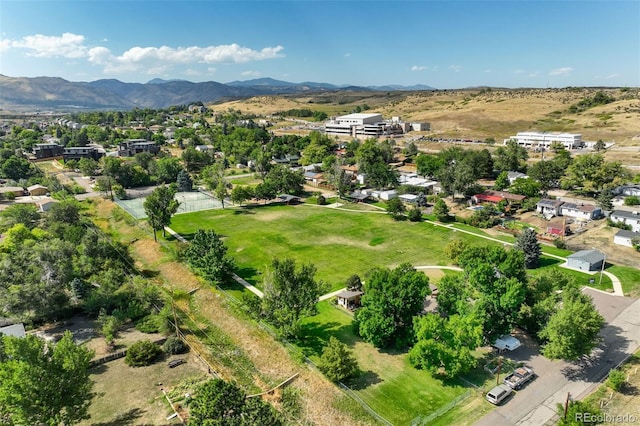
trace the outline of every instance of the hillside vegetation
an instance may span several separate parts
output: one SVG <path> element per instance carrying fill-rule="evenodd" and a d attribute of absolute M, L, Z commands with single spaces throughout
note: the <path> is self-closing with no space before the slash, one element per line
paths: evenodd
<path fill-rule="evenodd" d="M 618 145 L 630 145 L 639 143 L 632 139 L 640 134 L 640 98 L 638 89 L 569 88 L 559 89 L 485 89 L 444 90 L 413 92 L 342 92 L 296 95 L 264 96 L 213 104 L 211 108 L 219 111 L 231 108 L 263 117 L 289 110 L 303 108 L 325 112 L 330 116 L 341 115 L 358 110 L 379 113 L 388 118 L 399 116 L 405 121 L 430 121 L 432 131 L 425 135 L 438 137 L 483 139 L 493 137 L 497 142 L 520 131 L 530 130 L 574 132 L 583 134 L 583 139 L 589 141 L 613 141 Z M 597 105 L 598 91 L 616 100 L 609 103 Z"/>

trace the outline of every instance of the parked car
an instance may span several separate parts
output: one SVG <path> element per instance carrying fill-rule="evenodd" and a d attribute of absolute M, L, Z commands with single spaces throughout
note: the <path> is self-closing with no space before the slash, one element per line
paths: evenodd
<path fill-rule="evenodd" d="M 502 384 L 495 387 L 489 391 L 486 395 L 486 400 L 495 405 L 499 405 L 515 391 L 512 388 L 504 384 Z"/>
<path fill-rule="evenodd" d="M 536 376 L 534 372 L 531 368 L 525 366 L 518 368 L 508 375 L 503 379 L 503 383 L 515 390 L 518 390 L 531 380 Z"/>

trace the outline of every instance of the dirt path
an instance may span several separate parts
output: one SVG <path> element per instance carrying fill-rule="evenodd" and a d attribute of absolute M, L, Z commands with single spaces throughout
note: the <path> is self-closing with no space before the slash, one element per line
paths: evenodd
<path fill-rule="evenodd" d="M 203 289 L 193 294 L 193 307 L 202 315 L 226 333 L 229 338 L 239 347 L 252 362 L 259 374 L 273 383 L 278 383 L 297 372 L 301 375 L 290 385 L 300 390 L 304 419 L 314 424 L 360 424 L 347 414 L 337 409 L 335 405 L 339 398 L 344 398 L 343 393 L 319 373 L 303 365 L 293 361 L 286 349 L 269 334 L 255 325 L 237 317 L 232 312 L 232 308 L 226 298 L 206 285 L 183 264 L 172 260 L 164 253 L 161 245 L 155 242 L 150 234 L 140 235 L 139 230 L 118 221 L 118 230 L 124 241 L 133 233 L 138 239 L 130 245 L 132 255 L 136 260 L 140 269 L 154 272 L 158 274 L 156 278 L 159 283 L 170 289 L 191 290 L 199 287 Z M 105 226 L 115 205 L 108 201 L 101 201 L 97 208 L 97 223 Z"/>

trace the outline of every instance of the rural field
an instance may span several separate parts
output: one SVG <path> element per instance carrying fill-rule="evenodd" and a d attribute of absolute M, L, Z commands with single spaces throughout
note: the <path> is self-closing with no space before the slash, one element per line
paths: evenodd
<path fill-rule="evenodd" d="M 209 105 L 215 111 L 223 111 L 231 108 L 260 117 L 266 117 L 293 109 L 308 109 L 326 112 L 330 116 L 347 114 L 357 107 L 366 105 L 369 109 L 361 112 L 381 113 L 385 119 L 398 116 L 404 121 L 426 121 L 431 123 L 431 131 L 419 134 L 439 138 L 465 138 L 482 140 L 493 137 L 497 144 L 517 132 L 530 130 L 581 133 L 586 141 L 613 141 L 617 145 L 606 154 L 616 160 L 640 162 L 639 140 L 633 138 L 640 135 L 640 99 L 638 88 L 608 89 L 590 88 L 539 89 L 491 89 L 443 90 L 416 92 L 356 92 L 301 95 L 264 96 Z M 568 108 L 600 90 L 615 98 L 614 102 L 576 113 L 569 113 Z"/>

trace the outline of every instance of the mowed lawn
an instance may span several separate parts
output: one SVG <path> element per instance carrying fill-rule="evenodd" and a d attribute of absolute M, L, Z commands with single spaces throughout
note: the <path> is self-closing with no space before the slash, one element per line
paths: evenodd
<path fill-rule="evenodd" d="M 380 350 L 365 342 L 353 333 L 352 316 L 342 309 L 331 305 L 329 301 L 318 303 L 318 314 L 303 321 L 301 335 L 306 336 L 295 344 L 315 362 L 319 361 L 323 347 L 331 336 L 336 337 L 352 349 L 362 372 L 361 376 L 348 384 L 356 394 L 381 415 L 393 424 L 408 424 L 419 415 L 426 416 L 442 407 L 468 390 L 460 382 L 444 383 L 427 372 L 415 369 L 409 364 L 406 353 L 401 352 Z"/>
<path fill-rule="evenodd" d="M 224 236 L 230 255 L 234 257 L 239 267 L 238 274 L 258 287 L 262 286 L 262 274 L 269 266 L 273 258 L 292 258 L 299 262 L 312 262 L 317 268 L 316 278 L 327 282 L 333 290 L 342 288 L 347 278 L 353 274 L 363 275 L 373 267 L 394 267 L 406 261 L 416 266 L 427 265 L 449 265 L 450 261 L 443 253 L 443 249 L 450 240 L 457 238 L 465 239 L 471 242 L 484 244 L 485 241 L 463 233 L 459 233 L 424 222 L 395 221 L 385 214 L 345 211 L 337 209 L 305 205 L 290 206 L 268 205 L 249 209 L 230 209 L 197 212 L 173 216 L 171 228 L 188 239 L 198 228 L 211 229 Z"/>

